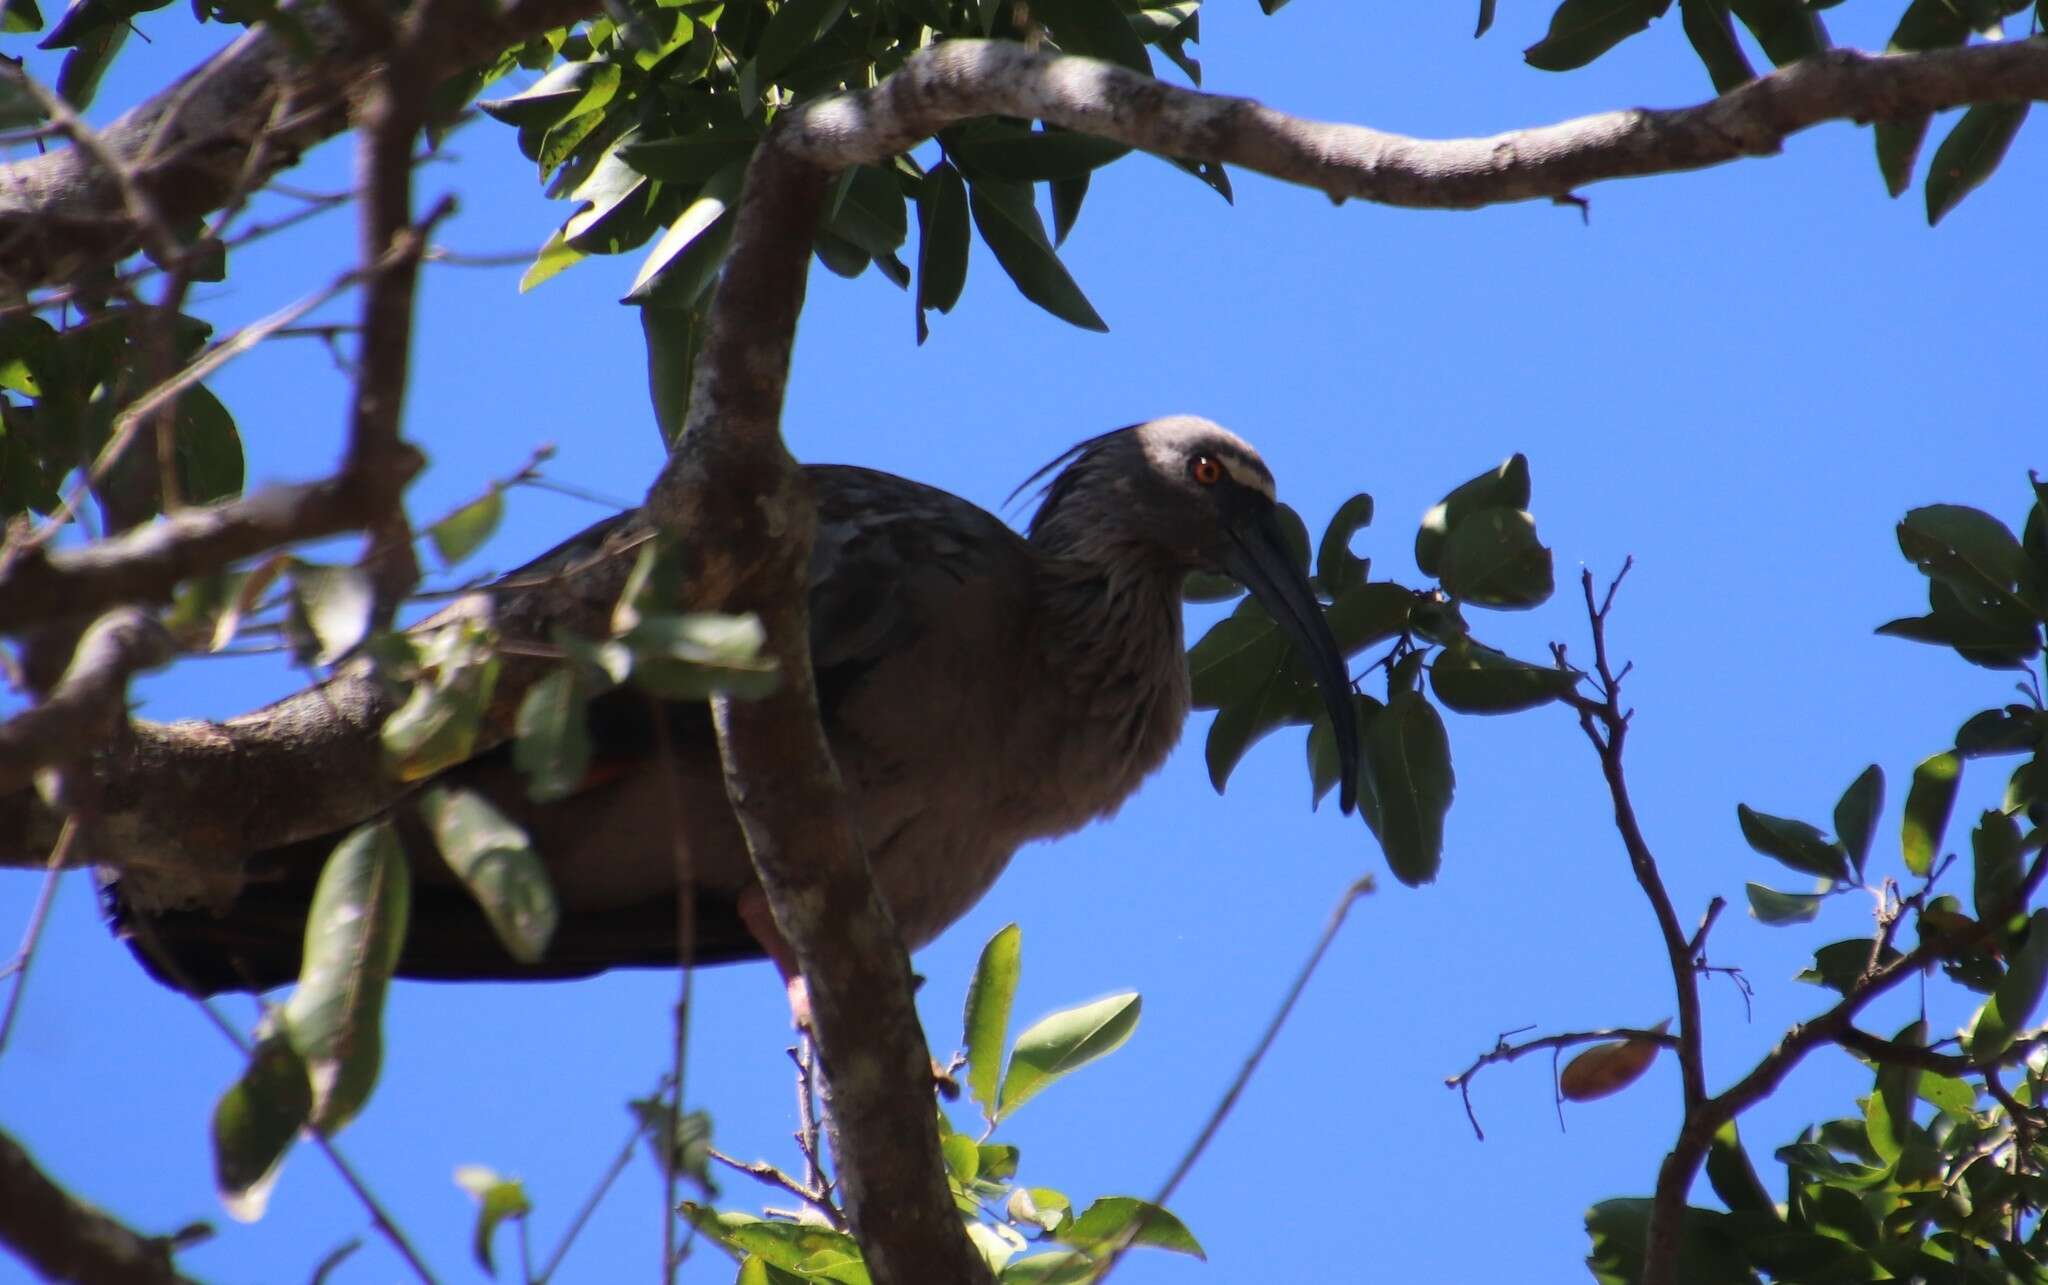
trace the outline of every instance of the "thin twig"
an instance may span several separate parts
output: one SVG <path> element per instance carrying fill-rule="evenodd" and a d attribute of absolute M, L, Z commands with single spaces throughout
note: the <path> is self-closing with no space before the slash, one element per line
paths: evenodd
<path fill-rule="evenodd" d="M 1477 1140 L 1484 1142 L 1485 1136 L 1470 1101 L 1470 1083 L 1479 1071 L 1488 1066 L 1514 1061 L 1530 1053 L 1543 1050 L 1557 1050 L 1589 1043 L 1616 1041 L 1639 1041 L 1655 1043 L 1675 1050 L 1680 1047 L 1680 1039 L 1666 1032 L 1654 1029 L 1618 1027 L 1589 1031 L 1552 1034 L 1515 1044 L 1508 1043 L 1508 1037 L 1530 1027 L 1523 1027 L 1499 1035 L 1495 1046 L 1478 1056 L 1461 1072 L 1445 1077 L 1445 1087 L 1458 1089 L 1463 1096 L 1465 1109 Z"/>
<path fill-rule="evenodd" d="M 822 1206 L 824 1194 L 793 1177 L 768 1161 L 743 1162 L 715 1148 L 709 1148 L 707 1152 L 710 1159 L 797 1197 L 811 1207 Z"/>
<path fill-rule="evenodd" d="M 1344 923 L 1351 907 L 1375 887 L 1371 875 L 1362 876 L 1351 884 L 1341 896 L 1313 948 L 1254 1047 L 1196 1137 L 1150 1202 L 1156 1207 L 1163 1207 L 1202 1155 L 1262 1062 Z M 1143 1232 L 1148 1220 L 1143 1214 L 1131 1223 L 1088 1279 L 1091 1285 L 1099 1285 L 1109 1277 L 1123 1256 Z"/>
<path fill-rule="evenodd" d="M 601 1179 L 585 1200 L 544 1265 L 538 1277 L 532 1278 L 535 1285 L 544 1285 L 554 1274 L 564 1257 L 612 1186 L 630 1162 L 634 1149 L 650 1128 L 645 1118 L 635 1112 L 633 1128 Z M 657 1101 L 668 1088 L 668 1077 L 664 1076 L 657 1085 L 652 1096 Z"/>
<path fill-rule="evenodd" d="M 81 828 L 78 816 L 68 816 L 51 851 L 41 887 L 24 933 L 23 941 L 8 970 L 12 973 L 12 984 L 4 1012 L 0 1017 L 0 1056 L 4 1056 L 17 1016 L 41 935 L 62 876 L 70 860 L 70 851 Z"/>

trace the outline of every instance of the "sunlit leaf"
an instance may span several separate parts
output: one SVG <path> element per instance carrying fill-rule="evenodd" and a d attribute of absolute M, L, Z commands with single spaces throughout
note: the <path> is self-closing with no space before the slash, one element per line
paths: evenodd
<path fill-rule="evenodd" d="M 1057 1080 L 1119 1048 L 1135 1030 L 1141 1010 L 1140 996 L 1129 991 L 1050 1015 L 1019 1034 L 1000 1090 L 997 1115 L 1005 1117 Z"/>
<path fill-rule="evenodd" d="M 1916 767 L 1906 803 L 1902 832 L 1903 861 L 1912 873 L 1924 876 L 1930 869 L 1941 844 L 1959 785 L 1962 759 L 1952 751 L 1945 751 L 1925 759 Z"/>
<path fill-rule="evenodd" d="M 1974 1061 L 1988 1062 L 2002 1054 L 2025 1029 L 2041 999 L 2044 984 L 2048 984 L 2048 910 L 2036 910 L 2029 919 L 2025 943 L 2011 960 L 2008 970 L 1963 1037 L 1964 1051 Z"/>
<path fill-rule="evenodd" d="M 995 1114 L 1003 1053 L 1014 995 L 1021 969 L 1021 929 L 1013 922 L 992 936 L 981 953 L 965 1003 L 963 1040 L 966 1046 L 969 1096 L 991 1117 Z"/>
<path fill-rule="evenodd" d="M 532 1205 L 519 1179 L 502 1177 L 484 1165 L 462 1165 L 455 1170 L 454 1181 L 477 1200 L 479 1205 L 472 1241 L 473 1256 L 486 1273 L 496 1275 L 492 1251 L 492 1243 L 497 1227 L 508 1218 L 523 1218 L 532 1212 Z"/>
<path fill-rule="evenodd" d="M 1158 1247 L 1207 1259 L 1199 1243 L 1177 1217 L 1154 1203 L 1130 1197 L 1117 1196 L 1098 1199 L 1055 1232 L 1055 1239 L 1100 1257 L 1126 1244 Z"/>

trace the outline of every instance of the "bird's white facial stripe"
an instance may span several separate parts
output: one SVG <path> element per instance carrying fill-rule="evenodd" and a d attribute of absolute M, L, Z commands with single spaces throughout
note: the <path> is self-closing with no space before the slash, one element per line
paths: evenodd
<path fill-rule="evenodd" d="M 1257 491 L 1270 501 L 1277 498 L 1272 480 L 1263 465 L 1227 448 L 1219 448 L 1208 452 L 1223 465 L 1230 479 L 1245 487 Z"/>

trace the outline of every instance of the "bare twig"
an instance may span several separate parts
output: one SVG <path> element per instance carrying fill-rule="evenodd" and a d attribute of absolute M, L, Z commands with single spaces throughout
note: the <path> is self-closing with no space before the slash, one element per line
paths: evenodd
<path fill-rule="evenodd" d="M 715 1148 L 709 1148 L 709 1158 L 738 1172 L 746 1174 L 767 1185 L 778 1188 L 796 1197 L 812 1208 L 823 1208 L 828 1194 L 799 1180 L 767 1161 L 743 1162 Z"/>
<path fill-rule="evenodd" d="M 538 1276 L 528 1275 L 532 1285 L 544 1285 L 554 1274 L 566 1254 L 615 1182 L 630 1162 L 635 1148 L 651 1126 L 636 1113 L 635 1124 L 604 1174 L 588 1196 L 544 1264 Z M 652 1096 L 656 1101 L 669 1090 L 670 1082 L 665 1075 L 657 1085 Z"/>
<path fill-rule="evenodd" d="M 1654 1043 L 1676 1050 L 1681 1046 L 1678 1037 L 1656 1029 L 1619 1027 L 1591 1031 L 1559 1033 L 1511 1044 L 1509 1038 L 1515 1031 L 1506 1032 L 1499 1036 L 1495 1046 L 1479 1056 L 1461 1072 L 1445 1077 L 1446 1087 L 1460 1090 L 1468 1119 L 1478 1140 L 1484 1142 L 1485 1136 L 1470 1100 L 1470 1084 L 1479 1071 L 1492 1065 L 1514 1061 L 1530 1053 L 1545 1050 L 1555 1051 L 1584 1044 L 1611 1041 L 1641 1041 Z"/>
<path fill-rule="evenodd" d="M 1255 1045 L 1197 1135 L 1153 1197 L 1151 1204 L 1163 1207 L 1201 1157 L 1269 1051 L 1355 903 L 1373 890 L 1373 878 L 1368 874 L 1354 881 L 1342 894 L 1311 951 Z M 1092 1285 L 1099 1285 L 1109 1277 L 1121 1259 L 1143 1232 L 1148 1218 L 1136 1218 L 1088 1278 Z"/>
<path fill-rule="evenodd" d="M 47 869 L 16 956 L 2 976 L 10 974 L 12 983 L 4 1011 L 0 1016 L 0 1056 L 4 1056 L 26 987 L 29 973 L 54 896 L 80 830 L 76 816 L 68 819 L 50 855 Z"/>

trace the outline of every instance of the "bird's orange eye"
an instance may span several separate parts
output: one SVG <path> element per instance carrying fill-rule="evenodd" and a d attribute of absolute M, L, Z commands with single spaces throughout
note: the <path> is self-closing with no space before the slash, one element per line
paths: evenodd
<path fill-rule="evenodd" d="M 1190 466 L 1190 475 L 1199 483 L 1205 486 L 1215 485 L 1225 477 L 1225 470 L 1218 460 L 1211 456 L 1202 455 L 1195 457 Z"/>

